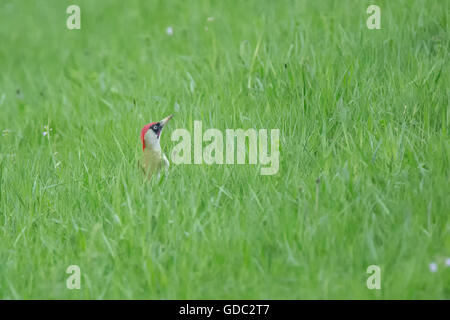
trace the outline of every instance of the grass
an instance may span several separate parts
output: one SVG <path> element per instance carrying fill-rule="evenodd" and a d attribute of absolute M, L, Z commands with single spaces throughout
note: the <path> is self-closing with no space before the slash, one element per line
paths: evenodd
<path fill-rule="evenodd" d="M 449 137 L 449 1 L 190 1 L 1 1 L 0 7 L 0 158 L 0 299 L 106 299 L 110 298 L 161 299 L 233 298 L 304 299 L 314 298 L 363 299 L 450 299 L 450 270 L 443 262 L 450 256 Z M 172 130 L 183 127 L 192 132 L 194 119 L 203 121 L 203 128 L 280 129 L 280 170 L 275 176 L 261 176 L 255 165 L 171 165 L 169 178 L 147 184 L 136 167 L 141 151 L 139 136 L 142 126 L 174 113 L 175 117 L 162 134 L 162 147 L 167 155 L 175 145 L 170 138 Z M 75 3 L 81 7 L 81 30 L 66 29 L 66 6 Z M 82 274 L 80 291 L 66 289 L 67 266 L 79 265 Z M 381 6 L 381 30 L 368 30 L 366 24 L 368 4 Z M 381 291 L 366 288 L 368 265 L 381 266 Z M 438 272 L 429 272 L 430 262 L 438 263 Z M 42 135 L 46 124 L 52 129 L 47 136 Z M 165 33 L 168 26 L 174 28 L 172 37 Z"/>

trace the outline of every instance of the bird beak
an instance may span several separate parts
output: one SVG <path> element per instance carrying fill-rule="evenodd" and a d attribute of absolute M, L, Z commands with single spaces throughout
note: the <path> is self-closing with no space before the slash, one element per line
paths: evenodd
<path fill-rule="evenodd" d="M 160 121 L 161 128 L 162 128 L 168 123 L 171 118 L 172 120 L 173 115 L 169 115 L 169 116 Z"/>

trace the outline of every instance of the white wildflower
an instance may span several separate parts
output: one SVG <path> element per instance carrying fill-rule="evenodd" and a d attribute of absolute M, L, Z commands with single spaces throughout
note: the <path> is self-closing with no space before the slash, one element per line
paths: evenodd
<path fill-rule="evenodd" d="M 436 263 L 434 262 L 430 263 L 429 266 L 430 272 L 434 273 L 437 272 L 438 267 Z"/>
<path fill-rule="evenodd" d="M 44 128 L 45 131 L 43 132 L 43 136 L 47 136 L 48 134 L 48 137 L 50 133 L 53 129 L 51 128 L 47 125 L 45 125 Z"/>

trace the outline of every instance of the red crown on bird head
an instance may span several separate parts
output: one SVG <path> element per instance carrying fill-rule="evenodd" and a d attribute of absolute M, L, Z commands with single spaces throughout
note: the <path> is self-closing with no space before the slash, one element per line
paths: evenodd
<path fill-rule="evenodd" d="M 156 124 L 158 122 L 155 122 L 145 125 L 141 131 L 141 138 L 143 149 L 144 150 L 146 146 L 145 145 L 145 135 L 152 125 Z"/>

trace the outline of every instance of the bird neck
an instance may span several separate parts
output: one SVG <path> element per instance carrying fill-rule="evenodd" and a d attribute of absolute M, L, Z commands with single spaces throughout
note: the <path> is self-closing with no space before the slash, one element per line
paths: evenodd
<path fill-rule="evenodd" d="M 156 136 L 150 135 L 146 135 L 145 138 L 145 149 L 152 152 L 161 152 L 160 141 Z"/>
<path fill-rule="evenodd" d="M 159 144 L 155 145 L 147 145 L 145 149 L 147 151 L 153 153 L 161 153 L 161 148 Z"/>

